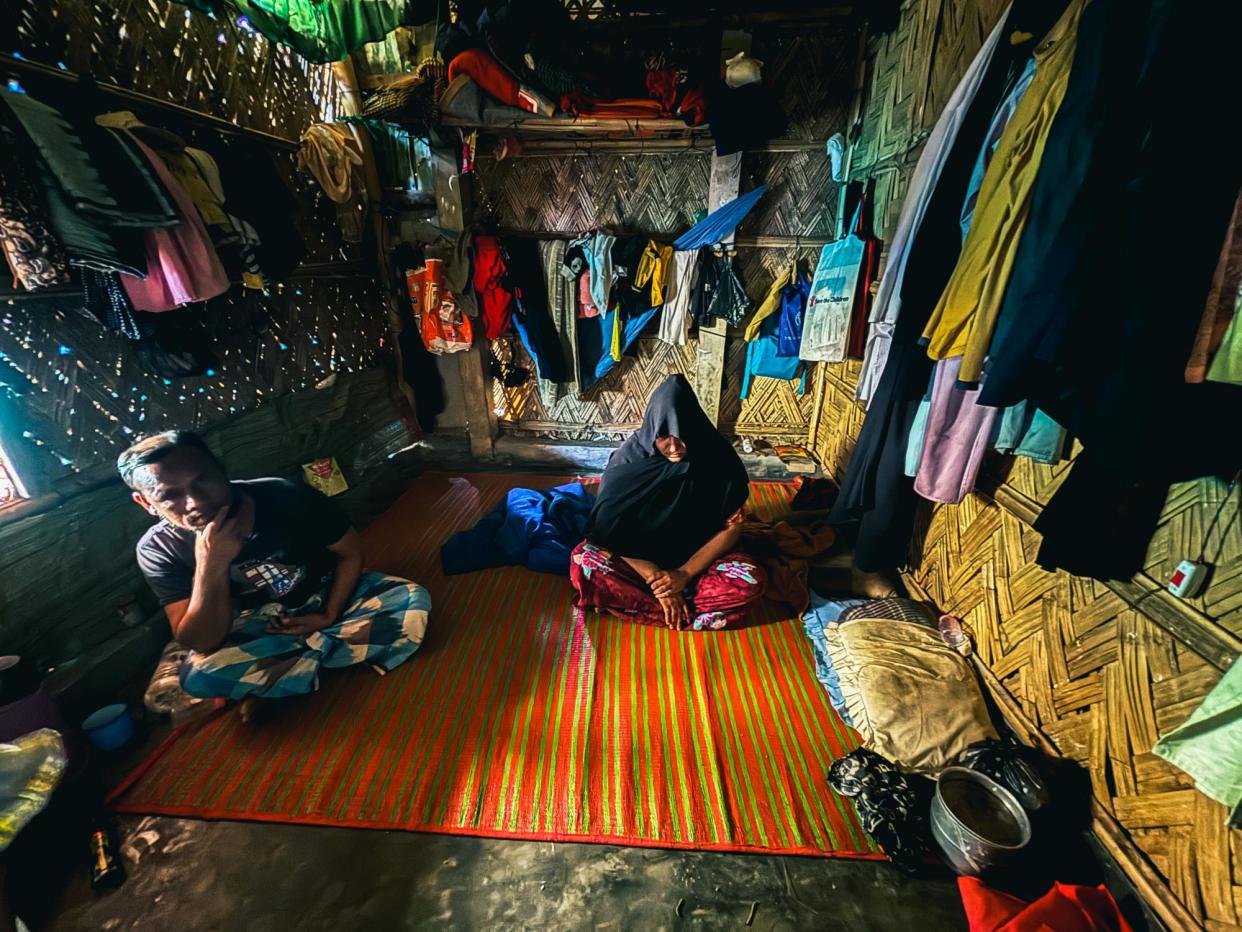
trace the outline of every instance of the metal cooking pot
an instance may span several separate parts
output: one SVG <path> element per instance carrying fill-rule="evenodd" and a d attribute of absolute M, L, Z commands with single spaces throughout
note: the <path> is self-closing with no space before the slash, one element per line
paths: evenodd
<path fill-rule="evenodd" d="M 1027 813 L 1010 791 L 984 774 L 962 767 L 949 767 L 940 772 L 930 811 L 930 823 L 933 837 L 950 867 L 959 874 L 972 876 L 1010 861 L 1031 841 L 1031 827 Z"/>

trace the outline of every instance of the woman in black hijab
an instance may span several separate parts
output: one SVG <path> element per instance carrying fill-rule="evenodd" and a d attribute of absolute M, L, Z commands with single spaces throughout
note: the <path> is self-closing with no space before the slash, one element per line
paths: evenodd
<path fill-rule="evenodd" d="M 730 444 L 711 424 L 684 375 L 672 375 L 653 393 L 640 428 L 614 452 L 605 470 L 584 540 L 571 555 L 571 579 L 578 594 L 578 605 L 647 623 L 663 623 L 672 628 L 717 629 L 743 620 L 748 607 L 762 596 L 767 580 L 761 567 L 738 548 L 749 486 L 745 468 Z"/>

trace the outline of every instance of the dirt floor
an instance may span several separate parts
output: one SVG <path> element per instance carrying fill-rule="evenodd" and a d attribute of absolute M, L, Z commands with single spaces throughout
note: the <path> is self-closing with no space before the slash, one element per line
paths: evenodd
<path fill-rule="evenodd" d="M 135 817 L 122 822 L 122 851 L 129 878 L 123 887 L 96 899 L 83 875 L 73 878 L 49 928 L 56 930 L 174 929 L 183 932 L 244 928 L 251 932 L 290 930 L 417 929 L 740 929 L 775 930 L 844 928 L 849 930 L 962 929 L 965 925 L 955 883 L 945 875 L 912 881 L 884 863 L 809 858 L 737 855 L 541 842 L 501 841 L 457 836 Z"/>

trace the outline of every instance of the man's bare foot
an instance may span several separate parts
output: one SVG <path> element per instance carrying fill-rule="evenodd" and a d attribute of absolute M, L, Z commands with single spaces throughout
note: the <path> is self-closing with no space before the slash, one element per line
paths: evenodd
<path fill-rule="evenodd" d="M 259 711 L 260 700 L 254 696 L 247 696 L 240 701 L 238 708 L 238 713 L 243 722 L 250 723 L 257 720 L 259 716 Z"/>
<path fill-rule="evenodd" d="M 879 572 L 865 572 L 851 567 L 851 591 L 855 596 L 872 599 L 897 597 L 899 592 L 896 582 L 890 574 Z"/>

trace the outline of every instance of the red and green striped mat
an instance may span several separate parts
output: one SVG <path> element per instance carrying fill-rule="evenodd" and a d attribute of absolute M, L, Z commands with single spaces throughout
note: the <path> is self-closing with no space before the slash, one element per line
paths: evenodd
<path fill-rule="evenodd" d="M 413 659 L 384 677 L 365 668 L 327 672 L 316 695 L 282 702 L 260 725 L 247 725 L 232 711 L 174 733 L 113 795 L 112 807 L 125 812 L 700 849 L 878 857 L 878 850 L 859 826 L 851 804 L 829 791 L 824 779 L 829 762 L 856 747 L 857 739 L 827 704 L 799 619 L 783 620 L 767 603 L 759 609 L 763 623 L 735 631 L 682 633 L 595 616 L 575 625 L 567 579 L 511 568 L 446 578 L 439 571 L 438 547 L 448 536 L 470 526 L 512 486 L 545 487 L 567 480 L 544 476 L 425 474 L 402 498 L 365 533 L 370 567 L 418 580 L 432 592 L 433 608 L 427 641 Z M 792 487 L 781 483 L 754 483 L 750 508 L 770 517 L 786 507 Z"/>

